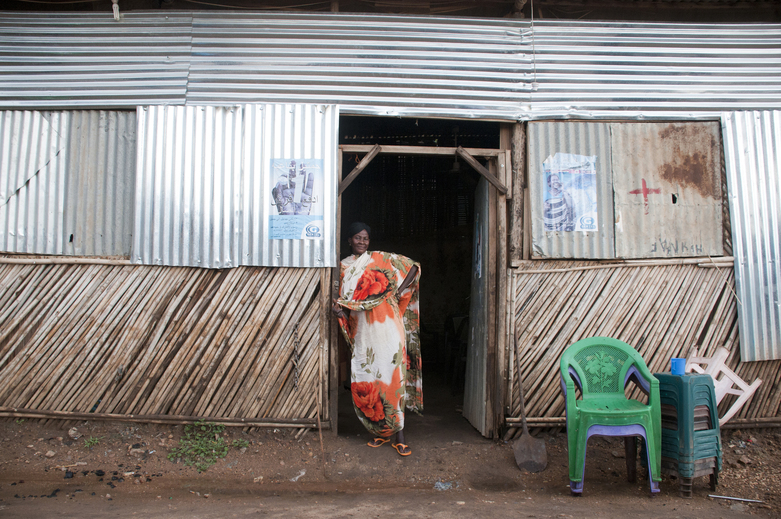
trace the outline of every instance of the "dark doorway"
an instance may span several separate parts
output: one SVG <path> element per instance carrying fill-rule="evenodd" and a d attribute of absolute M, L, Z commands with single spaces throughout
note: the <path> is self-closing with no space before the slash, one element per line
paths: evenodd
<path fill-rule="evenodd" d="M 473 168 L 455 156 L 387 154 L 379 154 L 342 194 L 341 207 L 342 238 L 339 245 L 339 259 L 351 253 L 346 241 L 346 228 L 352 221 L 363 221 L 372 227 L 371 249 L 389 251 L 405 255 L 420 262 L 422 272 L 420 298 L 421 326 L 421 345 L 423 361 L 423 391 L 426 414 L 446 412 L 455 417 L 463 401 L 465 358 L 470 301 L 475 191 L 480 176 Z M 341 117 L 340 122 L 340 144 L 425 147 L 499 148 L 499 123 L 421 119 L 408 119 L 369 117 Z M 361 427 L 356 421 L 349 398 L 340 398 L 340 431 L 353 432 Z M 342 160 L 342 176 L 346 177 L 364 156 L 344 152 Z"/>

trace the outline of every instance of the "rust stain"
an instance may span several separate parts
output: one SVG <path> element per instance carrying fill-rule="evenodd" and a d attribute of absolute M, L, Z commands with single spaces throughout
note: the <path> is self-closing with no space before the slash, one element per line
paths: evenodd
<path fill-rule="evenodd" d="M 721 199 L 721 188 L 719 180 L 719 171 L 713 157 L 720 153 L 719 146 L 712 133 L 699 124 L 672 123 L 659 132 L 661 144 L 668 152 L 668 159 L 659 168 L 659 174 L 662 179 L 671 184 L 691 188 L 699 192 L 701 196 L 716 199 Z"/>

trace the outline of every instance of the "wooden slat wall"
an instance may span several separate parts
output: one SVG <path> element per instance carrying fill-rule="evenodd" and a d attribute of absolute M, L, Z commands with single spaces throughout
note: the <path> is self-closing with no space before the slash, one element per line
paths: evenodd
<path fill-rule="evenodd" d="M 72 265 L 4 265 L 0 266 L 0 406 L 45 410 L 122 414 L 294 419 L 316 417 L 321 380 L 325 380 L 321 334 L 321 272 L 317 269 L 267 268 L 245 267 L 223 270 L 145 266 Z M 296 332 L 299 339 L 299 388 L 294 389 L 293 355 Z"/>
<path fill-rule="evenodd" d="M 593 262 L 559 261 L 528 261 L 513 271 L 512 325 L 517 336 L 521 356 L 527 417 L 564 417 L 564 402 L 559 383 L 558 365 L 562 352 L 579 339 L 594 336 L 608 336 L 627 342 L 640 352 L 652 372 L 668 371 L 671 357 L 687 357 L 692 347 L 698 347 L 702 355 L 709 356 L 721 345 L 732 351 L 727 364 L 748 383 L 759 377 L 764 381 L 753 397 L 735 418 L 777 417 L 781 403 L 781 361 L 741 363 L 739 357 L 738 321 L 733 269 L 728 266 L 705 268 L 693 265 L 640 266 L 534 274 L 523 272 L 599 265 Z M 508 417 L 519 418 L 520 412 L 514 352 L 511 341 L 508 345 L 508 372 L 512 374 L 508 402 Z"/>

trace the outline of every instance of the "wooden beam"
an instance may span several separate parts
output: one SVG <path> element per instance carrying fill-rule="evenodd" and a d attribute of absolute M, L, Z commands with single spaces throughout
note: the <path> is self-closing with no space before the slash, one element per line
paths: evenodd
<path fill-rule="evenodd" d="M 83 420 L 168 424 L 173 425 L 194 423 L 200 421 L 216 423 L 226 426 L 241 427 L 264 427 L 317 428 L 316 419 L 255 418 L 203 416 L 163 415 L 157 414 L 149 415 L 73 412 L 7 407 L 3 405 L 0 409 L 0 417 L 41 419 Z M 330 428 L 330 422 L 323 422 L 323 428 Z"/>
<path fill-rule="evenodd" d="M 327 306 L 321 310 L 327 313 L 330 326 L 329 371 L 327 420 L 330 420 L 332 436 L 336 437 L 338 433 L 338 390 L 340 382 L 339 367 L 339 330 L 334 318 L 331 313 L 331 301 L 329 300 Z M 341 221 L 342 197 L 341 192 L 337 198 L 336 223 L 334 235 L 336 245 L 337 264 L 332 270 L 329 293 L 331 299 L 339 298 L 340 260 L 339 256 L 341 237 Z M 339 149 L 337 175 L 341 180 L 343 163 L 343 152 Z"/>
<path fill-rule="evenodd" d="M 351 172 L 339 185 L 339 195 L 341 195 L 345 190 L 380 152 L 382 148 L 378 144 L 369 150 L 369 151 L 355 168 Z"/>
<path fill-rule="evenodd" d="M 513 179 L 512 186 L 513 193 L 511 205 L 509 228 L 510 228 L 510 244 L 509 249 L 511 266 L 517 267 L 523 259 L 524 233 L 524 205 L 526 185 L 525 173 L 526 165 L 526 132 L 523 123 L 516 123 L 513 128 L 512 139 L 512 175 Z"/>
<path fill-rule="evenodd" d="M 494 430 L 498 433 L 501 429 L 506 397 L 504 390 L 507 377 L 506 351 L 507 345 L 505 341 L 507 282 L 507 223 L 506 200 L 505 196 L 499 195 L 496 201 L 496 232 L 494 236 L 497 242 L 497 253 L 496 280 L 497 286 L 495 303 L 497 308 L 496 324 L 496 363 L 493 375 L 495 379 L 494 420 Z M 505 156 L 500 156 L 497 161 L 490 161 L 491 172 L 506 170 L 510 165 L 505 163 Z"/>
<path fill-rule="evenodd" d="M 507 195 L 507 189 L 504 185 L 498 178 L 475 159 L 468 151 L 461 147 L 458 147 L 455 152 L 460 156 L 471 166 L 482 175 L 503 195 Z"/>
<path fill-rule="evenodd" d="M 429 155 L 452 156 L 456 154 L 457 148 L 451 147 L 402 146 L 399 145 L 391 146 L 382 145 L 380 153 L 388 154 L 409 155 Z M 496 157 L 505 152 L 501 149 L 485 148 L 464 148 L 471 156 L 486 157 Z M 340 149 L 346 153 L 368 153 L 373 149 L 373 145 L 340 145 Z"/>

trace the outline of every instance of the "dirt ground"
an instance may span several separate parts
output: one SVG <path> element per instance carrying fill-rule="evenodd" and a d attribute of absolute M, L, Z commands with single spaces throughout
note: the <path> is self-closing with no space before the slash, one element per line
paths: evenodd
<path fill-rule="evenodd" d="M 406 430 L 413 455 L 402 459 L 388 444 L 374 450 L 365 445 L 369 438 L 354 418 L 347 395 L 340 395 L 340 434 L 336 437 L 324 430 L 322 451 L 317 430 L 296 439 L 294 430 L 225 430 L 227 440 L 247 440 L 246 449 L 232 448 L 225 457 L 204 472 L 167 460 L 167 455 L 178 443 L 184 427 L 91 422 L 42 424 L 35 420 L 8 420 L 0 424 L 0 517 L 94 517 L 140 515 L 159 517 L 238 517 L 264 515 L 275 517 L 378 517 L 392 514 L 403 517 L 470 517 L 478 515 L 511 513 L 525 517 L 652 517 L 781 517 L 781 430 L 723 430 L 724 466 L 715 495 L 761 500 L 763 504 L 711 498 L 707 476 L 695 481 L 692 500 L 679 498 L 677 481 L 665 476 L 659 496 L 651 497 L 645 475 L 634 484 L 627 483 L 622 441 L 598 438 L 589 443 L 584 496 L 569 496 L 565 434 L 549 432 L 544 433 L 549 460 L 548 469 L 538 474 L 521 473 L 514 461 L 512 443 L 482 438 L 460 414 L 457 399 L 444 390 L 428 396 L 426 416 L 409 416 Z M 76 438 L 68 434 L 74 425 Z"/>

